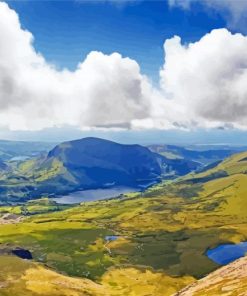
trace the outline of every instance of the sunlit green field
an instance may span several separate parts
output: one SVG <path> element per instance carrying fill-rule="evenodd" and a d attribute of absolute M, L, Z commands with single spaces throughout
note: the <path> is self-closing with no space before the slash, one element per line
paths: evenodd
<path fill-rule="evenodd" d="M 0 240 L 2 249 L 7 248 L 22 247 L 31 251 L 35 261 L 68 276 L 86 278 L 107 287 L 109 295 L 119 295 L 128 289 L 128 295 L 171 295 L 196 278 L 200 278 L 219 267 L 205 256 L 206 250 L 225 242 L 238 242 L 247 240 L 247 216 L 246 212 L 247 176 L 244 171 L 241 162 L 241 171 L 233 170 L 228 176 L 201 183 L 191 181 L 192 176 L 172 182 L 164 182 L 142 193 L 126 195 L 123 199 L 115 199 L 83 204 L 69 208 L 65 206 L 57 206 L 45 199 L 32 202 L 24 206 L 2 207 L 0 213 L 14 213 L 22 216 L 22 220 L 17 223 L 1 223 L 0 228 Z M 147 283 L 151 292 L 147 294 L 143 294 L 137 289 Z M 118 235 L 117 239 L 110 242 L 105 239 L 106 235 Z M 152 294 L 160 277 L 159 284 L 161 293 Z M 148 281 L 153 277 L 152 284 Z M 136 281 L 132 281 L 136 275 Z"/>

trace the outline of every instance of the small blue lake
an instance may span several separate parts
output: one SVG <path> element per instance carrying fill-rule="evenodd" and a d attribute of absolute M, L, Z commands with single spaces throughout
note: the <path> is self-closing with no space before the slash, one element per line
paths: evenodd
<path fill-rule="evenodd" d="M 108 235 L 110 236 L 105 236 L 105 240 L 108 242 L 114 241 L 118 239 L 119 237 L 120 236 L 112 235 Z"/>
<path fill-rule="evenodd" d="M 240 242 L 242 243 L 234 244 L 223 244 L 213 249 L 209 249 L 206 253 L 207 257 L 216 263 L 221 265 L 225 265 L 241 257 L 244 257 L 247 252 L 247 242 Z"/>

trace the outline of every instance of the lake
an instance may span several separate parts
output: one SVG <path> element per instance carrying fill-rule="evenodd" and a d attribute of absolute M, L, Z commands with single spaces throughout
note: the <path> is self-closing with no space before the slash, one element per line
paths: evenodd
<path fill-rule="evenodd" d="M 118 239 L 120 237 L 116 235 L 109 235 L 105 237 L 105 240 L 108 242 L 114 241 Z"/>
<path fill-rule="evenodd" d="M 79 191 L 68 194 L 60 197 L 52 198 L 53 201 L 55 201 L 60 204 L 74 204 L 84 202 L 90 202 L 94 201 L 107 199 L 119 196 L 121 194 L 132 192 L 140 191 L 140 189 L 139 188 L 135 188 L 119 186 L 119 187 L 108 188 L 102 189 L 96 189 Z"/>
<path fill-rule="evenodd" d="M 240 242 L 242 243 L 234 244 L 223 244 L 213 249 L 209 249 L 206 253 L 207 257 L 216 263 L 221 265 L 225 265 L 239 258 L 244 256 L 247 252 L 247 242 Z"/>
<path fill-rule="evenodd" d="M 13 254 L 23 259 L 29 260 L 33 259 L 31 252 L 28 250 L 19 248 L 15 248 L 17 249 L 12 250 L 12 254 Z"/>

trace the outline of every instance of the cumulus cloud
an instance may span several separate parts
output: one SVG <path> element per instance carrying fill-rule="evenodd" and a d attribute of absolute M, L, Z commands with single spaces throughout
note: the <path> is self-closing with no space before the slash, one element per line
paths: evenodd
<path fill-rule="evenodd" d="M 247 1 L 243 0 L 168 0 L 170 7 L 177 6 L 181 7 L 185 9 L 190 9 L 194 3 L 198 3 L 204 6 L 209 9 L 217 12 L 221 14 L 223 18 L 225 18 L 229 27 L 232 28 L 238 28 L 245 29 L 247 18 L 246 20 L 247 6 Z M 244 27 L 243 25 L 244 22 Z"/>
<path fill-rule="evenodd" d="M 181 44 L 181 39 L 177 36 L 165 42 L 164 47 L 166 55 L 164 66 L 160 73 L 161 79 L 161 86 L 168 97 L 183 108 L 187 118 L 199 125 L 212 126 L 229 125 L 231 123 L 238 127 L 247 127 L 247 37 L 240 34 L 231 34 L 227 29 L 219 29 L 207 34 L 197 42 L 184 45 Z"/>
<path fill-rule="evenodd" d="M 96 129 L 100 128 L 121 129 L 188 129 L 196 127 L 217 127 L 224 128 L 235 127 L 247 130 L 247 37 L 240 34 L 233 34 L 225 29 L 214 30 L 202 37 L 199 41 L 188 44 L 182 44 L 181 38 L 177 36 L 165 41 L 164 47 L 165 57 L 164 64 L 160 72 L 160 88 L 154 87 L 146 76 L 142 75 L 138 63 L 130 58 L 124 58 L 118 53 L 107 55 L 100 52 L 92 52 L 80 63 L 75 71 L 64 70 L 60 71 L 46 61 L 40 53 L 36 52 L 33 46 L 33 37 L 31 33 L 22 29 L 16 12 L 10 9 L 7 4 L 0 2 L 0 126 L 14 130 L 35 130 L 66 125 L 78 127 L 82 129 Z"/>
<path fill-rule="evenodd" d="M 145 76 L 141 75 L 139 65 L 133 60 L 123 57 L 117 53 L 106 55 L 100 52 L 91 52 L 84 61 L 80 63 L 75 71 L 57 70 L 46 62 L 42 55 L 36 52 L 32 45 L 33 37 L 31 33 L 22 29 L 16 12 L 10 9 L 7 4 L 0 2 L 0 124 L 15 129 L 38 129 L 66 124 L 79 126 L 83 128 L 100 126 L 105 127 L 131 127 L 132 121 L 146 119 L 152 115 L 152 88 Z"/>

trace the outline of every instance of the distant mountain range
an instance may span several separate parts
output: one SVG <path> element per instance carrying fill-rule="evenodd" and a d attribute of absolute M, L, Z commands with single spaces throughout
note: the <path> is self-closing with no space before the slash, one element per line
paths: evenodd
<path fill-rule="evenodd" d="M 55 144 L 50 142 L 36 142 L 20 141 L 16 141 L 0 140 L 0 160 L 3 161 L 8 161 L 17 157 L 18 160 L 21 157 L 26 157 L 24 158 L 33 157 L 38 155 L 41 153 L 46 153 L 51 149 L 53 148 Z"/>
<path fill-rule="evenodd" d="M 172 145 L 154 144 L 147 147 L 152 151 L 160 154 L 164 156 L 169 159 L 184 159 L 193 161 L 198 162 L 203 165 L 207 165 L 217 161 L 222 160 L 236 153 L 247 150 L 247 146 L 241 146 L 217 145 L 200 145 L 180 146 Z"/>
<path fill-rule="evenodd" d="M 186 182 L 190 182 L 194 184 L 197 183 L 204 183 L 213 180 L 223 178 L 225 177 L 225 181 L 226 180 L 230 178 L 228 177 L 237 176 L 239 179 L 243 177 L 245 178 L 247 174 L 247 152 L 242 152 L 233 155 L 227 158 L 220 162 L 217 162 L 213 164 L 207 166 L 196 174 L 189 174 L 183 178 Z"/>

